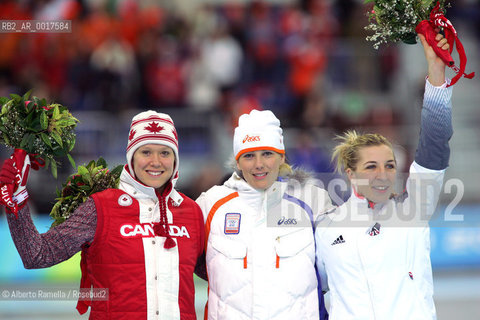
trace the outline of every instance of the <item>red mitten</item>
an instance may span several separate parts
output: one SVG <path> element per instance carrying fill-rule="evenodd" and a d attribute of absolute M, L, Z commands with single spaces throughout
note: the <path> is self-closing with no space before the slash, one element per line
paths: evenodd
<path fill-rule="evenodd" d="M 450 54 L 453 47 L 453 42 L 448 37 L 447 39 L 450 46 L 450 50 L 444 50 L 437 46 L 438 41 L 435 39 L 437 34 L 434 27 L 429 21 L 423 20 L 418 24 L 416 28 L 416 32 L 425 36 L 425 39 L 435 52 L 439 58 L 441 58 L 446 65 L 450 66 L 454 65 L 454 60 Z"/>
<path fill-rule="evenodd" d="M 10 184 L 8 183 L 14 184 L 16 179 L 17 170 L 14 166 L 14 162 L 12 158 L 7 158 L 4 162 L 0 170 L 0 184 Z"/>
<path fill-rule="evenodd" d="M 12 199 L 13 195 L 13 191 L 16 179 L 17 170 L 14 166 L 14 162 L 12 158 L 10 158 L 5 160 L 0 171 L 0 203 L 10 209 L 10 211 L 16 211 L 16 205 Z"/>
<path fill-rule="evenodd" d="M 0 203 L 6 206 L 9 210 L 17 215 L 19 209 L 25 205 L 28 198 L 28 193 L 26 187 L 30 165 L 30 160 L 25 150 L 19 149 L 15 149 L 10 159 L 5 160 L 0 171 L 0 193 L 1 191 Z"/>
<path fill-rule="evenodd" d="M 448 87 L 453 85 L 462 77 L 470 79 L 474 78 L 475 73 L 466 74 L 465 71 L 467 60 L 464 48 L 458 37 L 457 33 L 451 22 L 444 16 L 440 8 L 440 3 L 438 2 L 430 14 L 430 19 L 421 21 L 416 27 L 416 32 L 424 35 L 426 40 L 433 49 L 439 58 L 440 57 L 446 65 L 453 69 L 456 75 L 447 86 Z M 437 46 L 437 42 L 435 39 L 436 35 L 435 28 L 442 28 L 450 47 L 450 51 L 443 50 Z M 450 54 L 452 53 L 455 42 L 460 60 L 460 67 L 456 66 L 453 59 Z"/>

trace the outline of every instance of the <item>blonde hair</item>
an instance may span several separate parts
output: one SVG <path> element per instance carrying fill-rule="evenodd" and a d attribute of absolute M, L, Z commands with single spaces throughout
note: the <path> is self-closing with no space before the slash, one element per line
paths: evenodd
<path fill-rule="evenodd" d="M 284 162 L 284 163 L 280 165 L 279 170 L 279 174 L 277 174 L 281 177 L 286 177 L 292 174 L 293 173 L 293 169 L 292 168 L 288 163 Z"/>
<path fill-rule="evenodd" d="M 340 141 L 340 143 L 334 147 L 332 155 L 332 161 L 333 163 L 336 159 L 335 172 L 345 172 L 345 170 L 349 168 L 356 171 L 356 166 L 359 160 L 359 150 L 365 147 L 372 146 L 386 145 L 393 151 L 393 146 L 387 138 L 379 134 L 365 133 L 367 134 L 359 134 L 354 130 L 349 130 L 342 135 L 338 135 L 334 138 Z"/>

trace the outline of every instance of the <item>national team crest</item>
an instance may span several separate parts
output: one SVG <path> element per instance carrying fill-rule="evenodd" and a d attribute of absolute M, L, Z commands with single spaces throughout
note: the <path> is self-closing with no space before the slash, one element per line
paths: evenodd
<path fill-rule="evenodd" d="M 369 235 L 372 236 L 376 236 L 380 234 L 380 229 L 381 225 L 377 222 L 371 229 L 369 232 Z"/>
<path fill-rule="evenodd" d="M 224 233 L 227 234 L 238 234 L 240 230 L 241 214 L 239 213 L 226 213 L 225 216 L 225 220 Z"/>
<path fill-rule="evenodd" d="M 122 194 L 118 199 L 118 204 L 121 206 L 130 206 L 133 202 L 132 198 L 127 194 Z"/>

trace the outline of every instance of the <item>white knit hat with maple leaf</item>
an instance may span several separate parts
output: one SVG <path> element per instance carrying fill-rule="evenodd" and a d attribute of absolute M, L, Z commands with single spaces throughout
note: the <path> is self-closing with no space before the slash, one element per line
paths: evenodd
<path fill-rule="evenodd" d="M 129 133 L 126 156 L 129 170 L 131 175 L 135 177 L 135 176 L 132 164 L 133 155 L 138 148 L 147 144 L 158 144 L 168 146 L 174 151 L 175 157 L 175 167 L 173 173 L 172 179 L 178 178 L 179 155 L 178 154 L 178 136 L 173 121 L 169 115 L 150 110 L 148 111 L 142 112 L 133 117 Z"/>

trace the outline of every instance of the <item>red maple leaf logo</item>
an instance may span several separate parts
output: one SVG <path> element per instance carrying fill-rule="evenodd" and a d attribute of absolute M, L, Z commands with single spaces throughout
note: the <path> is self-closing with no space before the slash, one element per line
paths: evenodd
<path fill-rule="evenodd" d="M 158 125 L 158 122 L 150 122 L 148 126 L 144 128 L 144 129 L 149 131 L 153 133 L 158 133 L 164 130 L 164 127 Z"/>
<path fill-rule="evenodd" d="M 136 130 L 131 130 L 129 136 L 129 140 L 132 140 L 134 137 L 136 133 Z"/>

